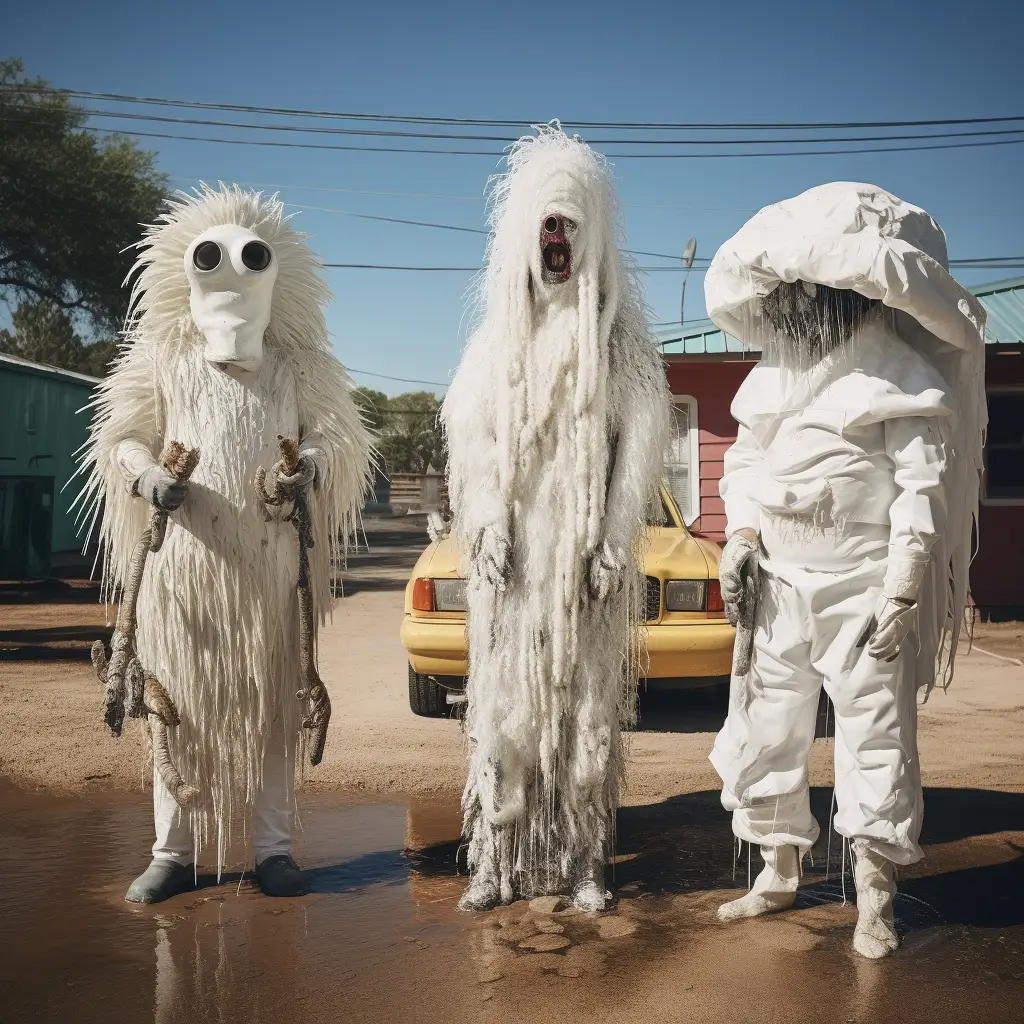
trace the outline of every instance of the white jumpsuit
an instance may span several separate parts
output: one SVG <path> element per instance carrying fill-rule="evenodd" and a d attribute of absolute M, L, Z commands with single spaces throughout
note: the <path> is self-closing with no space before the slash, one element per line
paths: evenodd
<path fill-rule="evenodd" d="M 726 507 L 729 535 L 748 527 L 760 533 L 762 580 L 750 673 L 733 679 L 729 715 L 710 757 L 723 782 L 723 805 L 732 812 L 736 836 L 757 845 L 811 847 L 820 828 L 810 813 L 807 762 L 813 739 L 820 688 L 823 684 L 835 708 L 836 831 L 851 839 L 862 839 L 888 860 L 905 865 L 921 858 L 922 797 L 916 742 L 915 636 L 911 635 L 894 662 L 873 659 L 865 644 L 880 597 L 913 596 L 926 572 L 932 547 L 945 525 L 944 473 L 951 412 L 948 387 L 931 365 L 891 331 L 874 322 L 808 372 L 792 376 L 776 367 L 757 365 L 737 393 L 731 412 L 740 425 L 736 442 L 726 455 L 721 491 Z"/>

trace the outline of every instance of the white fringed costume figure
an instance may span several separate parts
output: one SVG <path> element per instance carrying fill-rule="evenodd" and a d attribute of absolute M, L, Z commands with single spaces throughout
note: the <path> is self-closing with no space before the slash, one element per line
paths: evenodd
<path fill-rule="evenodd" d="M 739 425 L 737 440 L 726 455 L 721 490 L 726 506 L 728 539 L 720 570 L 727 608 L 753 631 L 752 667 L 745 675 L 734 674 L 729 714 L 712 753 L 737 838 L 760 846 L 766 865 L 749 894 L 720 908 L 719 917 L 729 921 L 793 905 L 803 855 L 817 840 L 820 828 L 810 812 L 807 767 L 822 684 L 835 709 L 835 828 L 853 846 L 859 917 L 853 947 L 869 959 L 883 957 L 899 946 L 892 915 L 896 867 L 919 860 L 923 802 L 916 739 L 916 697 L 949 682 L 967 595 L 972 529 L 977 512 L 986 411 L 984 387 L 984 309 L 948 272 L 945 237 L 930 215 L 872 185 L 841 182 L 818 187 L 761 211 L 717 252 L 705 281 L 708 312 L 722 329 L 763 350 L 763 357 L 734 396 L 732 412 Z M 756 603 L 743 587 L 756 579 Z"/>
<path fill-rule="evenodd" d="M 159 772 L 154 775 L 156 839 L 151 867 L 128 891 L 132 902 L 155 902 L 191 885 L 197 854 L 214 844 L 219 869 L 236 825 L 254 849 L 258 880 L 269 895 L 295 895 L 306 886 L 290 855 L 296 765 L 304 711 L 300 691 L 299 534 L 286 513 L 301 503 L 307 510 L 313 545 L 308 551 L 313 633 L 331 610 L 332 561 L 352 529 L 366 485 L 371 440 L 352 399 L 352 383 L 330 350 L 322 308 L 329 298 L 315 255 L 285 218 L 282 202 L 224 185 L 177 198 L 142 240 L 125 341 L 114 371 L 101 385 L 83 465 L 91 472 L 82 498 L 102 513 L 105 593 L 110 600 L 123 595 L 133 551 L 154 508 L 171 513 L 163 546 L 149 554 L 137 597 L 137 660 L 162 684 L 180 714 L 180 725 L 167 731 L 169 753 L 185 783 L 199 792 L 187 810 L 179 807 Z M 198 451 L 198 463 L 188 483 L 180 482 L 157 460 L 172 441 Z M 266 511 L 255 498 L 254 477 L 268 469 L 267 487 L 287 500 Z M 298 442 L 300 459 L 287 469 L 278 447 L 280 437 Z"/>
<path fill-rule="evenodd" d="M 508 156 L 508 173 L 496 179 L 491 199 L 491 232 L 480 294 L 481 314 L 442 408 L 450 455 L 450 491 L 456 538 L 468 575 L 468 779 L 463 801 L 472 880 L 460 906 L 478 910 L 522 896 L 566 893 L 587 910 L 605 907 L 604 859 L 612 844 L 623 758 L 619 724 L 634 715 L 639 626 L 644 606 L 639 560 L 647 508 L 657 488 L 666 443 L 669 405 L 665 375 L 647 332 L 639 288 L 615 243 L 619 217 L 609 171 L 597 154 L 553 125 L 519 141 Z"/>

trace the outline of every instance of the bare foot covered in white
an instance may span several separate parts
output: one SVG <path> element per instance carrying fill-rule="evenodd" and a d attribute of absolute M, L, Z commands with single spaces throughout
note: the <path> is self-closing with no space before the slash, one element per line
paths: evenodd
<path fill-rule="evenodd" d="M 760 848 L 766 865 L 756 878 L 750 891 L 742 897 L 719 906 L 718 919 L 724 923 L 789 909 L 794 904 L 800 875 L 799 866 L 800 859 L 797 846 L 767 847 Z"/>
<path fill-rule="evenodd" d="M 856 857 L 854 870 L 857 892 L 858 920 L 855 930 L 853 943 L 854 949 L 859 955 L 869 959 L 880 959 L 890 955 L 899 948 L 900 942 L 893 920 L 893 900 L 896 892 L 895 867 L 890 861 L 857 842 L 854 848 Z"/>
<path fill-rule="evenodd" d="M 472 877 L 469 885 L 458 902 L 458 909 L 469 912 L 490 910 L 503 903 L 500 887 L 497 879 L 490 873 L 479 872 Z"/>
<path fill-rule="evenodd" d="M 572 902 L 577 909 L 586 912 L 604 911 L 612 901 L 612 894 L 604 889 L 603 880 L 599 882 L 592 879 L 587 879 L 575 887 L 572 896 Z"/>

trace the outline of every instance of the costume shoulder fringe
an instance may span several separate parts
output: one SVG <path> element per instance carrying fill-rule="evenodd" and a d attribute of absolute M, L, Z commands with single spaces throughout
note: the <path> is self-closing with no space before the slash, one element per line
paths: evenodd
<path fill-rule="evenodd" d="M 294 368 L 302 428 L 319 432 L 329 444 L 331 463 L 328 482 L 312 496 L 314 536 L 330 538 L 331 563 L 343 556 L 354 534 L 375 459 L 372 436 L 352 396 L 354 385 L 330 349 L 322 308 L 332 297 L 321 276 L 322 265 L 284 213 L 283 203 L 276 197 L 221 184 L 216 189 L 203 183 L 191 194 L 177 192 L 155 224 L 148 226 L 136 246 L 139 255 L 125 283 L 132 282 L 130 306 L 118 357 L 87 408 L 92 416 L 88 439 L 78 454 L 84 483 L 74 503 L 87 543 L 99 529 L 105 598 L 113 599 L 123 582 L 132 548 L 147 525 L 148 505 L 130 495 L 114 459 L 117 446 L 126 439 L 163 442 L 165 394 L 159 383 L 167 370 L 204 342 L 190 312 L 190 288 L 182 266 L 187 249 L 196 236 L 213 226 L 232 223 L 251 230 L 271 245 L 279 265 L 271 317 L 263 344 Z M 321 618 L 330 609 L 331 565 L 313 565 L 316 608 Z"/>

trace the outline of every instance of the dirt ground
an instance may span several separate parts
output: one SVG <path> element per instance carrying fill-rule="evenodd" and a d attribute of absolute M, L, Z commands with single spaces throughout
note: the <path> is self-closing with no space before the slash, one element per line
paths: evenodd
<path fill-rule="evenodd" d="M 413 795 L 459 792 L 464 779 L 464 741 L 458 721 L 417 718 L 408 708 L 405 653 L 398 639 L 405 582 L 426 538 L 423 518 L 367 520 L 366 547 L 351 556 L 332 622 L 320 635 L 320 672 L 330 692 L 334 711 L 324 763 L 309 773 L 306 785 L 310 792 L 356 791 Z M 133 723 L 117 741 L 105 734 L 100 717 L 100 689 L 87 658 L 93 639 L 110 635 L 96 586 L 82 580 L 35 588 L 0 584 L 0 774 L 20 787 L 66 793 L 87 790 L 139 791 L 144 785 L 141 741 Z M 920 711 L 920 748 L 925 784 L 950 787 L 969 786 L 1024 791 L 1024 623 L 977 625 L 973 650 L 960 652 L 955 682 L 949 692 L 936 692 Z M 718 786 L 707 756 L 725 710 L 704 692 L 684 694 L 651 694 L 642 698 L 640 728 L 630 738 L 628 802 L 644 802 Z M 812 756 L 812 783 L 831 785 L 831 744 L 818 742 Z"/>
<path fill-rule="evenodd" d="M 245 874 L 199 878 L 199 889 L 149 909 L 124 904 L 123 890 L 147 862 L 151 815 L 138 734 L 112 740 L 101 724 L 100 690 L 87 658 L 92 640 L 110 635 L 95 585 L 80 580 L 34 586 L 0 585 L 0 946 L 0 1022 L 45 1019 L 109 1024 L 278 1021 L 331 1022 L 635 1022 L 919 1024 L 1021 1021 L 1024 978 L 1024 625 L 979 626 L 948 694 L 936 693 L 920 712 L 920 744 L 925 786 L 924 861 L 901 874 L 895 913 L 904 948 L 887 962 L 864 962 L 849 949 L 855 915 L 848 856 L 826 825 L 831 808 L 831 741 L 817 741 L 812 757 L 812 808 L 823 827 L 794 910 L 773 919 L 718 926 L 714 907 L 743 889 L 760 864 L 736 856 L 707 754 L 726 709 L 707 692 L 645 695 L 631 746 L 627 805 L 620 811 L 612 882 L 619 900 L 602 916 L 523 901 L 481 916 L 458 914 L 454 905 L 466 881 L 457 796 L 463 781 L 464 741 L 458 721 L 417 719 L 407 705 L 405 656 L 398 639 L 404 584 L 426 536 L 421 519 L 368 521 L 368 548 L 351 557 L 333 622 L 321 635 L 320 666 L 334 709 L 325 763 L 311 772 L 301 799 L 296 855 L 308 872 L 313 893 L 296 901 L 262 897 Z"/>

